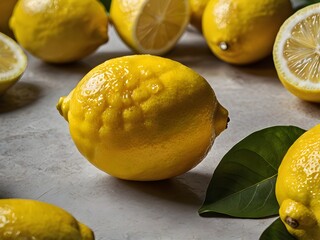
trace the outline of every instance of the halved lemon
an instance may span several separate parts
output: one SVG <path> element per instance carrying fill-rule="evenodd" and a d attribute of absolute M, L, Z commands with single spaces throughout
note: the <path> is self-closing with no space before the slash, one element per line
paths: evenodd
<path fill-rule="evenodd" d="M 9 88 L 18 81 L 24 72 L 26 68 L 27 64 L 27 58 L 21 47 L 12 39 L 6 35 L 0 32 L 0 96 Z"/>
<path fill-rule="evenodd" d="M 111 21 L 120 37 L 127 45 L 138 53 L 145 53 L 157 55 L 161 55 L 171 50 L 184 32 L 189 22 L 190 13 L 189 12 L 189 0 L 136 0 L 132 1 L 124 0 L 113 0 L 111 4 L 110 13 Z"/>
<path fill-rule="evenodd" d="M 298 11 L 286 20 L 278 32 L 273 49 L 273 53 L 274 63 L 280 80 L 286 89 L 299 98 L 307 101 L 316 102 L 320 102 L 320 4 L 313 4 Z"/>

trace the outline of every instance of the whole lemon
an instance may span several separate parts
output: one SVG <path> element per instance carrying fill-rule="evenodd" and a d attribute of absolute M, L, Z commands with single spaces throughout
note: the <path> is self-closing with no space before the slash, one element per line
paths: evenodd
<path fill-rule="evenodd" d="M 199 30 L 202 31 L 202 19 L 203 13 L 207 4 L 210 1 L 208 0 L 189 0 L 190 8 L 190 15 L 191 13 L 190 19 L 190 23 Z"/>
<path fill-rule="evenodd" d="M 55 63 L 64 63 L 78 60 L 94 52 L 97 48 L 108 40 L 107 26 L 108 22 L 108 18 L 104 7 L 98 0 L 45 0 L 41 1 L 37 0 L 20 0 L 16 5 L 12 17 L 10 21 L 10 25 L 18 42 L 33 55 L 45 61 Z"/>
<path fill-rule="evenodd" d="M 247 64 L 255 62 L 262 59 L 271 54 L 275 38 L 279 29 L 282 24 L 293 12 L 292 6 L 290 0 L 261 0 L 257 1 L 245 0 L 210 0 L 203 13 L 202 26 L 203 33 L 209 47 L 216 56 L 226 62 L 234 64 Z"/>
<path fill-rule="evenodd" d="M 67 97 L 61 97 L 57 105 L 59 111 L 69 123 L 70 133 L 79 151 L 92 163 L 97 167 L 113 176 L 123 179 L 145 181 L 167 179 L 183 173 L 196 166 L 205 156 L 209 150 L 214 140 L 227 126 L 228 112 L 218 102 L 213 90 L 206 80 L 193 70 L 173 60 L 149 55 L 132 55 L 109 60 L 91 70 Z"/>
<path fill-rule="evenodd" d="M 309 130 L 299 137 L 289 149 L 280 165 L 276 185 L 276 196 L 280 206 L 279 214 L 281 219 L 284 223 L 288 231 L 298 239 L 307 240 L 316 240 L 320 239 L 320 124 Z"/>
<path fill-rule="evenodd" d="M 11 16 L 17 0 L 3 0 L 1 1 L 0 2 L 0 32 L 4 33 L 7 35 L 12 36 L 12 33 L 9 27 L 9 20 Z"/>
<path fill-rule="evenodd" d="M 64 210 L 54 205 L 34 200 L 24 199 L 0 199 L 0 239 L 3 240 L 23 239 L 50 240 L 94 240 L 94 233 L 85 225 L 77 221 L 74 217 Z"/>

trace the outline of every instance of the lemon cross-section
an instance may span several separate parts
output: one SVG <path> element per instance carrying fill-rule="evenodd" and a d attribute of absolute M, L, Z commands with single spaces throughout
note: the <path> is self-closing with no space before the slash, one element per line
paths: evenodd
<path fill-rule="evenodd" d="M 298 11 L 294 15 L 287 19 L 280 29 L 276 39 L 273 51 L 273 56 L 278 75 L 282 83 L 291 93 L 304 100 L 316 102 L 320 102 L 320 80 L 319 76 L 320 58 L 320 37 L 319 33 L 320 29 L 320 4 L 313 4 Z"/>
<path fill-rule="evenodd" d="M 173 60 L 149 55 L 132 55 L 109 60 L 90 71 L 67 97 L 61 97 L 56 107 L 69 123 L 70 133 L 79 151 L 95 166 L 111 175 L 121 179 L 147 181 L 166 179 L 179 175 L 191 169 L 201 162 L 210 149 L 215 138 L 227 127 L 228 111 L 220 105 L 213 90 L 207 81 L 197 73 L 185 66 Z"/>
<path fill-rule="evenodd" d="M 6 91 L 8 89 L 19 80 L 26 68 L 27 64 L 27 58 L 21 47 L 12 39 L 4 34 L 0 33 L 0 95 L 4 94 Z"/>
<path fill-rule="evenodd" d="M 111 4 L 110 14 L 111 20 L 118 34 L 126 44 L 138 53 L 145 53 L 161 55 L 172 49 L 186 28 L 189 22 L 189 4 L 188 0 L 137 0 L 133 1 L 123 0 L 114 0 Z"/>

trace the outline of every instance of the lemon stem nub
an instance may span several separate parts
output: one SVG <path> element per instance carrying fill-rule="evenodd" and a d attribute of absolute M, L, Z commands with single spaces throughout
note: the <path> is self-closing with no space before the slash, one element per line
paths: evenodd
<path fill-rule="evenodd" d="M 299 227 L 299 222 L 295 219 L 288 216 L 285 218 L 285 222 L 291 227 L 294 228 L 294 229 Z"/>
<path fill-rule="evenodd" d="M 221 42 L 220 41 L 219 46 L 222 51 L 224 51 L 228 50 L 229 47 L 227 43 L 225 42 Z"/>

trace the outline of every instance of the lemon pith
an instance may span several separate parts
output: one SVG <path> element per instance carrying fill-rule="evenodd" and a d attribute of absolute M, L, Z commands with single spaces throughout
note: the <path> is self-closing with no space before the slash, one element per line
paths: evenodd
<path fill-rule="evenodd" d="M 64 63 L 76 61 L 85 57 L 94 52 L 100 46 L 108 41 L 108 34 L 107 30 L 108 18 L 106 11 L 102 4 L 96 0 L 84 0 L 80 1 L 74 0 L 47 0 L 43 1 L 31 0 L 22 0 L 17 3 L 10 21 L 10 25 L 18 42 L 33 55 L 45 61 L 55 63 Z"/>
<path fill-rule="evenodd" d="M 320 85 L 318 69 L 320 63 L 319 56 L 320 56 L 319 49 L 320 48 L 318 32 L 320 28 L 320 4 L 314 4 L 300 10 L 286 20 L 280 29 L 276 39 L 273 51 L 273 56 L 277 72 L 280 80 L 287 89 L 289 91 L 296 96 L 304 100 L 316 102 L 320 102 Z"/>
<path fill-rule="evenodd" d="M 276 184 L 276 196 L 280 206 L 279 214 L 281 219 L 290 233 L 299 239 L 304 240 L 315 240 L 320 238 L 320 186 L 320 125 L 317 125 L 299 137 L 289 149 L 281 163 L 278 172 L 278 176 Z"/>
<path fill-rule="evenodd" d="M 109 60 L 90 71 L 69 95 L 60 99 L 57 108 L 68 121 L 71 135 L 80 152 L 92 163 L 102 170 L 116 177 L 131 180 L 158 180 L 174 177 L 187 171 L 195 166 L 203 159 L 210 148 L 215 137 L 226 128 L 228 113 L 218 102 L 210 85 L 197 73 L 177 62 L 164 58 L 147 55 L 135 55 Z"/>
<path fill-rule="evenodd" d="M 204 11 L 202 21 L 202 28 L 204 36 L 212 52 L 219 58 L 229 63 L 236 64 L 249 64 L 260 60 L 271 54 L 275 38 L 281 25 L 293 12 L 290 0 L 264 0 L 260 1 L 240 0 L 210 0 L 207 5 Z"/>
<path fill-rule="evenodd" d="M 93 232 L 85 225 L 77 221 L 74 217 L 64 210 L 54 205 L 34 200 L 26 199 L 0 199 L 0 237 L 2 240 L 23 239 L 52 240 L 60 239 L 63 240 L 94 240 Z"/>
<path fill-rule="evenodd" d="M 27 58 L 23 51 L 20 47 L 15 41 L 4 34 L 0 33 L 0 96 L 4 93 L 13 85 L 19 80 L 26 68 L 27 64 Z"/>
<path fill-rule="evenodd" d="M 119 35 L 126 44 L 138 53 L 145 53 L 161 55 L 172 49 L 184 31 L 189 21 L 189 5 L 187 0 L 164 0 L 160 1 L 156 0 L 137 0 L 134 4 L 130 4 L 125 0 L 115 0 L 111 2 L 110 17 L 113 24 Z"/>

